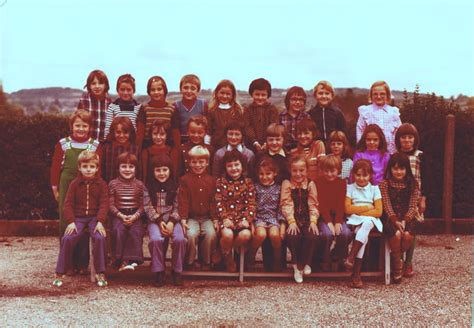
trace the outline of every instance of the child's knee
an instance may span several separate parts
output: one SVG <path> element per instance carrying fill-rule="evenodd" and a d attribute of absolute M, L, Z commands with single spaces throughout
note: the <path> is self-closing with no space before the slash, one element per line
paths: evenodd
<path fill-rule="evenodd" d="M 221 231 L 221 240 L 228 241 L 233 239 L 234 234 L 232 230 L 228 228 L 223 228 Z"/>
<path fill-rule="evenodd" d="M 160 246 L 164 244 L 165 239 L 161 236 L 160 236 L 154 235 L 156 236 L 150 236 L 150 240 L 149 241 L 151 244 Z"/>
<path fill-rule="evenodd" d="M 251 238 L 251 231 L 249 229 L 245 229 L 241 231 L 240 231 L 238 235 L 238 238 L 242 241 L 249 241 Z"/>
<path fill-rule="evenodd" d="M 254 238 L 259 241 L 263 241 L 267 236 L 266 229 L 262 227 L 257 227 L 254 234 Z"/>

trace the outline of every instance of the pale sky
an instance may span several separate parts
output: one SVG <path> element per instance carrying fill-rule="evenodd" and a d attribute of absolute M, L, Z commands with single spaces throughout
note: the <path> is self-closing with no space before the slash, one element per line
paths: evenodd
<path fill-rule="evenodd" d="M 130 73 L 136 78 L 138 94 L 146 94 L 146 81 L 153 75 L 164 76 L 170 90 L 178 90 L 180 76 L 195 72 L 201 79 L 203 89 L 213 89 L 220 79 L 231 79 L 239 89 L 246 90 L 253 78 L 266 77 L 274 87 L 285 88 L 298 85 L 310 90 L 318 80 L 328 80 L 336 87 L 353 87 L 368 88 L 375 80 L 386 80 L 392 89 L 412 91 L 417 83 L 423 92 L 432 92 L 446 96 L 465 94 L 474 96 L 474 1 L 470 0 L 363 0 L 355 1 L 307 0 L 295 1 L 266 0 L 200 1 L 182 0 L 147 1 L 37 0 L 0 0 L 0 78 L 7 93 L 21 89 L 58 86 L 63 87 L 82 88 L 89 72 L 97 67 L 107 73 L 113 93 L 117 77 L 124 73 Z"/>

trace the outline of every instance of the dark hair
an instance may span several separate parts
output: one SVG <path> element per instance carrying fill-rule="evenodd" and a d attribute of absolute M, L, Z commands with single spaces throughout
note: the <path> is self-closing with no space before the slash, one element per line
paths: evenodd
<path fill-rule="evenodd" d="M 107 94 L 110 88 L 108 79 L 106 75 L 103 71 L 97 69 L 90 72 L 86 81 L 86 86 L 85 84 L 84 89 L 85 87 L 90 94 L 91 92 L 90 86 L 95 77 L 96 78 L 97 78 L 100 83 L 104 83 L 105 84 L 104 93 Z"/>
<path fill-rule="evenodd" d="M 358 172 L 357 171 L 361 170 L 365 173 L 370 175 L 372 179 L 374 173 L 373 169 L 372 164 L 369 160 L 365 159 L 359 159 L 354 163 L 351 174 L 353 179 L 354 179 L 354 175 Z"/>
<path fill-rule="evenodd" d="M 164 90 L 164 95 L 165 99 L 168 93 L 168 89 L 165 80 L 160 76 L 154 76 L 150 78 L 147 83 L 147 94 L 150 95 L 150 91 L 152 83 L 157 82 L 161 82 L 162 85 Z"/>
<path fill-rule="evenodd" d="M 369 124 L 364 130 L 364 131 L 356 147 L 358 151 L 366 151 L 367 149 L 366 142 L 366 138 L 368 133 L 376 133 L 380 140 L 379 141 L 379 145 L 378 150 L 383 153 L 387 153 L 387 144 L 384 133 L 383 132 L 381 128 L 376 124 Z"/>
<path fill-rule="evenodd" d="M 162 191 L 162 190 L 166 191 L 166 200 L 165 198 L 166 205 L 173 205 L 175 199 L 177 194 L 177 185 L 175 181 L 173 169 L 173 164 L 171 159 L 168 155 L 164 154 L 159 154 L 152 157 L 147 180 L 147 186 L 149 190 L 149 195 L 153 205 L 156 206 L 157 202 L 157 198 L 156 193 Z M 163 182 L 165 183 L 158 182 L 154 176 L 154 170 L 159 167 L 168 167 L 170 171 L 170 175 L 167 181 Z"/>
<path fill-rule="evenodd" d="M 193 123 L 197 125 L 202 125 L 206 131 L 208 130 L 209 122 L 207 118 L 203 115 L 197 115 L 190 117 L 190 118 L 187 123 L 187 130 L 189 130 L 189 127 L 191 123 Z"/>
<path fill-rule="evenodd" d="M 397 152 L 391 155 L 386 167 L 384 175 L 385 179 L 392 179 L 393 177 L 391 170 L 395 166 L 402 168 L 404 168 L 406 172 L 404 180 L 411 193 L 417 187 L 417 183 L 411 169 L 409 157 L 406 154 Z"/>
<path fill-rule="evenodd" d="M 224 134 L 228 134 L 226 133 L 230 130 L 239 130 L 244 136 L 244 128 L 242 124 L 238 121 L 231 121 L 225 126 L 224 130 Z"/>
<path fill-rule="evenodd" d="M 124 152 L 117 157 L 117 165 L 120 166 L 120 164 L 130 164 L 134 165 L 138 170 L 138 162 L 137 157 L 135 154 L 127 152 Z"/>
<path fill-rule="evenodd" d="M 267 168 L 277 174 L 279 173 L 279 168 L 277 164 L 275 162 L 270 156 L 265 154 L 262 157 L 257 164 L 257 173 L 259 172 L 261 168 Z"/>
<path fill-rule="evenodd" d="M 241 161 L 239 162 L 243 165 L 242 166 L 244 172 L 246 167 L 246 162 L 244 157 L 243 156 L 238 150 L 234 149 L 230 151 L 226 151 L 223 157 L 222 162 L 222 168 L 225 173 L 226 171 L 226 164 L 230 162 L 237 161 Z"/>
<path fill-rule="evenodd" d="M 249 91 L 250 96 L 252 96 L 254 91 L 257 90 L 263 90 L 267 91 L 268 97 L 269 99 L 271 96 L 271 85 L 269 81 L 263 78 L 260 78 L 253 80 L 250 85 L 249 88 L 248 93 Z"/>
<path fill-rule="evenodd" d="M 296 130 L 297 134 L 301 133 L 302 132 L 310 131 L 313 135 L 313 140 L 315 140 L 319 138 L 320 134 L 315 122 L 311 119 L 304 119 L 300 121 L 299 121 L 296 126 Z"/>
<path fill-rule="evenodd" d="M 130 143 L 134 143 L 136 137 L 135 130 L 131 121 L 130 118 L 122 116 L 116 116 L 113 120 L 110 127 L 109 134 L 107 138 L 108 140 L 113 141 L 115 140 L 115 131 L 120 123 L 120 126 L 121 124 L 124 130 L 129 132 L 129 139 Z"/>
<path fill-rule="evenodd" d="M 304 104 L 306 104 L 306 97 L 307 99 L 306 93 L 302 87 L 297 86 L 293 86 L 288 90 L 284 100 L 285 106 L 288 111 L 290 103 L 290 98 L 294 95 L 298 95 L 303 97 L 304 99 Z"/>
<path fill-rule="evenodd" d="M 409 123 L 403 123 L 397 130 L 395 137 L 395 141 L 396 147 L 398 151 L 401 151 L 401 142 L 400 140 L 402 136 L 409 135 L 413 135 L 414 137 L 414 141 L 413 150 L 414 150 L 418 149 L 419 143 L 419 134 L 416 128 L 413 124 Z"/>
<path fill-rule="evenodd" d="M 120 76 L 117 81 L 116 90 L 118 93 L 121 82 L 122 83 L 127 83 L 131 85 L 134 93 L 135 91 L 135 80 L 131 74 L 124 74 Z"/>
<path fill-rule="evenodd" d="M 152 139 L 153 130 L 158 129 L 158 131 L 163 130 L 165 131 L 166 135 L 166 142 L 168 138 L 170 133 L 169 133 L 171 126 L 170 122 L 164 120 L 158 119 L 156 119 L 152 124 L 149 130 L 149 137 L 151 141 Z"/>

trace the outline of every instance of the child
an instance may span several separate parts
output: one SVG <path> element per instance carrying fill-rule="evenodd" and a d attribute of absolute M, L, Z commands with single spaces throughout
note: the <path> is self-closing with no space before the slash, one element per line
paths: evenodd
<path fill-rule="evenodd" d="M 235 149 L 239 151 L 243 156 L 245 164 L 244 176 L 248 176 L 248 168 L 253 168 L 255 159 L 255 155 L 251 150 L 246 147 L 243 141 L 243 128 L 240 123 L 235 121 L 231 121 L 225 128 L 224 132 L 227 140 L 227 145 L 217 150 L 213 157 L 212 170 L 212 175 L 216 178 L 225 174 L 224 168 L 221 162 L 226 152 Z"/>
<path fill-rule="evenodd" d="M 152 125 L 155 120 L 160 120 L 165 123 L 169 123 L 172 137 L 171 140 L 167 140 L 168 143 L 176 147 L 181 144 L 181 139 L 179 129 L 179 117 L 177 111 L 172 103 L 167 102 L 166 99 L 168 92 L 167 86 L 165 80 L 159 76 L 153 76 L 148 80 L 147 87 L 147 92 L 150 97 L 150 101 L 142 106 L 142 108 L 139 113 L 142 114 L 137 119 L 137 146 L 147 148 L 151 143 L 152 145 L 151 132 Z"/>
<path fill-rule="evenodd" d="M 133 126 L 135 133 L 139 133 L 141 136 L 142 132 L 137 132 L 137 120 L 141 107 L 134 98 L 135 88 L 135 80 L 131 74 L 125 74 L 118 77 L 116 88 L 119 98 L 115 100 L 112 104 L 110 104 L 106 112 L 105 139 L 109 135 L 111 125 L 115 117 L 125 117 L 129 118 Z"/>
<path fill-rule="evenodd" d="M 382 214 L 382 201 L 380 191 L 378 187 L 370 183 L 373 173 L 371 162 L 366 159 L 361 159 L 355 162 L 352 173 L 353 179 L 355 183 L 348 185 L 345 202 L 345 211 L 348 216 L 347 225 L 356 226 L 355 233 L 356 233 L 350 253 L 346 260 L 344 261 L 344 265 L 347 270 L 352 270 L 351 287 L 356 288 L 362 288 L 363 284 L 360 275 L 362 260 L 370 231 L 375 226 L 381 233 L 383 228 L 380 218 Z"/>
<path fill-rule="evenodd" d="M 109 182 L 118 176 L 117 165 L 117 159 L 119 155 L 126 152 L 134 154 L 136 157 L 138 154 L 138 148 L 135 143 L 135 132 L 132 123 L 128 117 L 116 117 L 113 121 L 110 129 L 110 133 L 107 141 L 104 146 L 102 162 L 103 162 L 102 169 L 102 174 L 105 181 Z"/>
<path fill-rule="evenodd" d="M 386 166 L 391 155 L 387 151 L 387 146 L 382 129 L 377 124 L 370 124 L 365 129 L 357 145 L 357 150 L 353 158 L 354 163 L 361 159 L 366 159 L 371 162 L 373 170 L 373 174 L 371 183 L 374 185 L 378 185 L 382 181 Z"/>
<path fill-rule="evenodd" d="M 315 183 L 307 178 L 307 164 L 305 158 L 300 156 L 296 156 L 291 158 L 289 162 L 291 178 L 283 182 L 281 190 L 281 199 L 280 203 L 283 215 L 288 223 L 287 234 L 287 242 L 292 255 L 292 261 L 294 272 L 294 278 L 297 283 L 303 283 L 303 274 L 308 275 L 312 272 L 310 265 L 315 247 L 318 239 L 319 232 L 317 226 L 317 221 L 319 216 L 318 207 L 317 191 Z"/>
<path fill-rule="evenodd" d="M 342 163 L 342 169 L 339 177 L 347 181 L 349 180 L 351 171 L 353 166 L 353 162 L 351 158 L 351 150 L 348 139 L 345 134 L 341 131 L 335 130 L 329 136 L 329 140 L 328 140 L 330 152 L 334 155 L 341 159 Z"/>
<path fill-rule="evenodd" d="M 426 208 L 426 191 L 431 189 L 427 186 L 428 180 L 425 178 L 430 175 L 427 172 L 429 167 L 422 151 L 418 149 L 419 141 L 419 135 L 415 125 L 408 123 L 404 123 L 397 129 L 395 144 L 396 142 L 397 151 L 405 154 L 408 156 L 412 173 L 416 180 L 421 194 L 419 200 L 417 208 L 417 212 L 415 219 L 421 222 L 424 220 L 424 212 Z M 413 234 L 413 242 L 410 248 L 406 251 L 404 267 L 404 277 L 411 277 L 414 275 L 412 263 L 413 256 L 416 243 L 416 236 Z"/>
<path fill-rule="evenodd" d="M 304 89 L 298 86 L 292 86 L 287 92 L 285 99 L 285 104 L 286 110 L 279 114 L 279 119 L 280 123 L 284 126 L 288 134 L 288 137 L 285 144 L 285 149 L 289 151 L 297 146 L 297 136 L 296 127 L 297 123 L 304 119 L 310 118 L 309 114 L 305 112 L 306 96 Z"/>
<path fill-rule="evenodd" d="M 179 167 L 180 177 L 184 174 L 189 172 L 189 152 L 194 146 L 201 145 L 207 149 L 212 158 L 214 151 L 213 147 L 209 145 L 204 143 L 204 141 L 208 127 L 208 122 L 207 118 L 202 115 L 197 115 L 189 118 L 188 123 L 187 142 L 181 145 L 181 152 L 179 162 Z M 205 171 L 210 172 L 209 167 L 207 167 Z"/>
<path fill-rule="evenodd" d="M 400 256 L 412 246 L 415 229 L 417 221 L 415 217 L 417 213 L 417 204 L 419 197 L 419 191 L 417 183 L 411 171 L 409 158 L 404 153 L 395 153 L 391 157 L 388 163 L 385 178 L 379 185 L 382 197 L 384 213 L 383 227 L 384 233 L 388 238 L 391 251 L 392 268 L 393 272 L 392 278 L 394 283 L 401 283 L 403 272 L 403 263 Z"/>
<path fill-rule="evenodd" d="M 227 271 L 232 272 L 236 272 L 236 264 L 233 258 L 232 252 L 232 248 L 248 247 L 252 234 L 250 228 L 252 223 L 255 218 L 256 208 L 255 189 L 252 181 L 248 178 L 244 178 L 243 173 L 244 159 L 241 153 L 236 150 L 225 152 L 222 162 L 225 169 L 225 176 L 217 179 L 215 196 L 217 212 L 217 216 L 220 227 L 220 245 L 225 262 Z"/>
<path fill-rule="evenodd" d="M 171 147 L 166 143 L 171 127 L 170 123 L 164 120 L 158 119 L 154 121 L 149 130 L 149 138 L 152 143 L 150 146 L 143 150 L 141 159 L 142 165 L 142 173 L 143 181 L 148 185 L 150 181 L 154 180 L 153 174 L 149 174 L 149 167 L 154 157 L 162 154 L 166 154 L 171 158 L 173 165 L 172 164 L 173 173 L 178 171 L 179 157 L 179 153 L 176 147 Z"/>
<path fill-rule="evenodd" d="M 371 85 L 369 96 L 369 101 L 371 104 L 365 106 L 361 106 L 358 108 L 359 116 L 356 127 L 356 131 L 357 143 L 361 139 L 366 127 L 371 124 L 376 124 L 382 129 L 386 139 L 387 149 L 390 154 L 392 154 L 396 151 L 395 142 L 395 134 L 397 129 L 401 124 L 399 109 L 388 104 L 391 99 L 391 93 L 388 84 L 384 81 L 377 81 Z"/>
<path fill-rule="evenodd" d="M 183 270 L 183 264 L 187 241 L 181 224 L 178 212 L 177 191 L 177 184 L 175 181 L 172 161 L 170 157 L 164 154 L 160 154 L 152 158 L 150 168 L 152 175 L 148 184 L 147 182 L 148 193 L 145 193 L 145 210 L 149 219 L 148 228 L 150 240 L 148 245 L 151 257 L 151 271 L 156 273 L 155 284 L 159 287 L 163 286 L 165 282 L 165 260 L 169 238 L 172 237 L 172 271 L 173 283 L 178 286 L 183 285 L 181 274 Z"/>
<path fill-rule="evenodd" d="M 109 209 L 112 220 L 112 227 L 113 249 L 116 265 L 119 266 L 119 271 L 128 270 L 134 270 L 137 265 L 143 263 L 143 252 L 142 248 L 143 240 L 143 223 L 141 219 L 144 212 L 144 204 L 143 200 L 145 188 L 145 185 L 134 176 L 138 165 L 137 157 L 133 154 L 125 152 L 119 155 L 117 159 L 119 177 L 109 182 Z"/>
<path fill-rule="evenodd" d="M 283 147 L 284 144 L 286 131 L 284 126 L 279 124 L 271 123 L 266 130 L 266 148 L 262 153 L 257 154 L 256 159 L 257 166 L 261 159 L 266 155 L 272 158 L 277 166 L 279 174 L 276 178 L 276 183 L 281 184 L 285 179 L 289 179 L 290 176 L 288 168 L 287 156 Z M 256 172 L 253 172 L 254 181 L 258 181 Z"/>
<path fill-rule="evenodd" d="M 83 94 L 76 109 L 83 109 L 91 113 L 92 118 L 91 135 L 93 138 L 101 142 L 105 140 L 105 131 L 106 111 L 111 102 L 111 100 L 108 95 L 109 87 L 109 82 L 105 73 L 100 70 L 94 70 L 89 75 L 86 82 L 85 88 L 87 88 L 87 92 Z"/>
<path fill-rule="evenodd" d="M 259 182 L 255 184 L 256 200 L 257 207 L 255 221 L 254 225 L 255 229 L 252 238 L 251 247 L 251 251 L 249 255 L 249 260 L 253 261 L 257 251 L 262 245 L 268 235 L 273 249 L 273 260 L 272 267 L 273 271 L 281 271 L 282 267 L 282 241 L 285 236 L 285 230 L 286 228 L 280 207 L 280 203 L 281 185 L 277 184 L 275 179 L 278 174 L 278 167 L 270 157 L 265 157 L 260 162 L 257 169 Z"/>
<path fill-rule="evenodd" d="M 195 268 L 194 262 L 197 254 L 197 245 L 199 237 L 203 237 L 199 246 L 202 262 L 201 269 L 210 270 L 211 254 L 216 247 L 216 237 L 215 224 L 217 227 L 217 222 L 212 221 L 216 218 L 215 201 L 216 183 L 214 178 L 208 174 L 208 166 L 210 155 L 209 150 L 203 146 L 199 145 L 192 148 L 189 152 L 189 162 L 190 172 L 186 173 L 180 180 L 178 195 L 178 210 L 182 225 L 185 230 L 188 241 L 187 248 L 187 257 L 184 264 L 190 269 Z"/>
<path fill-rule="evenodd" d="M 265 147 L 265 129 L 272 123 L 279 123 L 279 116 L 278 109 L 267 100 L 271 97 L 271 86 L 270 82 L 263 78 L 260 78 L 252 81 L 249 87 L 249 93 L 253 100 L 253 102 L 244 108 L 244 118 L 245 134 L 247 138 L 248 145 L 256 152 L 264 151 Z"/>
<path fill-rule="evenodd" d="M 319 131 L 321 131 L 321 139 L 324 143 L 327 141 L 332 131 L 337 130 L 345 132 L 346 130 L 346 122 L 342 111 L 332 103 L 335 93 L 333 86 L 327 81 L 319 81 L 313 89 L 313 94 L 316 100 L 316 104 L 309 112 L 309 114 L 317 126 Z"/>
<path fill-rule="evenodd" d="M 108 193 L 107 184 L 98 176 L 99 164 L 99 156 L 94 152 L 87 150 L 83 150 L 77 158 L 77 168 L 80 174 L 71 183 L 68 190 L 64 206 L 64 217 L 68 225 L 62 238 L 56 269 L 56 277 L 52 284 L 57 287 L 62 286 L 65 273 L 72 269 L 73 253 L 74 249 L 85 233 L 86 226 L 93 241 L 94 263 L 96 274 L 97 285 L 100 287 L 106 286 L 107 282 L 104 274 L 105 270 L 106 244 L 106 232 L 104 226 L 107 217 L 108 205 Z"/>
<path fill-rule="evenodd" d="M 323 247 L 322 270 L 327 271 L 331 270 L 338 271 L 343 259 L 347 257 L 348 246 L 352 238 L 352 233 L 345 221 L 344 208 L 344 204 L 346 192 L 346 181 L 339 177 L 342 167 L 341 159 L 334 155 L 328 155 L 320 158 L 319 164 L 322 175 L 316 183 L 319 199 L 319 209 L 321 217 L 318 227 L 319 227 L 321 243 Z M 331 258 L 331 246 L 335 240 L 334 250 Z"/>
<path fill-rule="evenodd" d="M 209 107 L 209 111 L 207 116 L 209 120 L 209 125 L 211 140 L 211 144 L 215 150 L 225 146 L 225 139 L 224 128 L 231 122 L 238 122 L 243 120 L 243 109 L 236 99 L 237 92 L 233 83 L 229 80 L 221 80 L 214 90 L 212 99 Z"/>
<path fill-rule="evenodd" d="M 318 167 L 319 156 L 325 156 L 325 150 L 324 143 L 320 140 L 318 140 L 319 136 L 319 131 L 318 131 L 315 123 L 310 119 L 305 119 L 297 122 L 297 137 L 298 143 L 297 147 L 291 150 L 290 155 L 293 156 L 301 156 L 305 158 L 308 166 L 308 178 L 313 181 L 316 182 L 320 174 Z"/>
<path fill-rule="evenodd" d="M 189 74 L 182 77 L 180 81 L 180 92 L 182 96 L 182 99 L 174 104 L 177 112 L 180 127 L 181 141 L 185 144 L 188 140 L 188 122 L 191 117 L 198 115 L 207 115 L 208 105 L 204 100 L 198 98 L 201 86 L 201 81 L 195 74 Z"/>

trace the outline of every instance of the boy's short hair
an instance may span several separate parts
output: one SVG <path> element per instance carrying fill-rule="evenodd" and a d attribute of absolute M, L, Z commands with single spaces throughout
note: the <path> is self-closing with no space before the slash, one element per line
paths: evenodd
<path fill-rule="evenodd" d="M 192 147 L 188 152 L 189 158 L 204 158 L 208 160 L 209 160 L 210 156 L 210 154 L 209 150 L 205 147 L 201 145 L 199 145 Z"/>
<path fill-rule="evenodd" d="M 310 131 L 313 135 L 314 140 L 318 139 L 320 134 L 315 122 L 311 119 L 304 119 L 300 121 L 299 121 L 296 126 L 296 131 L 298 135 L 302 132 Z"/>
<path fill-rule="evenodd" d="M 132 153 L 128 152 L 124 152 L 117 157 L 117 162 L 118 166 L 121 164 L 133 164 L 136 168 L 138 164 L 138 160 L 136 155 Z"/>
<path fill-rule="evenodd" d="M 328 170 L 337 169 L 339 174 L 341 174 L 342 168 L 342 160 L 337 156 L 330 154 L 331 155 L 321 156 L 319 159 L 319 168 L 323 171 Z"/>
<path fill-rule="evenodd" d="M 369 160 L 365 159 L 360 159 L 356 161 L 353 166 L 351 175 L 354 179 L 354 175 L 360 170 L 366 174 L 368 174 L 372 177 L 374 172 L 373 171 L 372 163 Z"/>
<path fill-rule="evenodd" d="M 113 120 L 110 127 L 108 138 L 111 142 L 115 140 L 115 132 L 118 126 L 118 125 L 122 125 L 122 127 L 124 130 L 129 132 L 129 140 L 131 143 L 135 142 L 136 135 L 135 130 L 133 126 L 133 124 L 129 117 L 122 116 L 116 116 Z"/>
<path fill-rule="evenodd" d="M 150 90 L 153 82 L 161 82 L 162 85 L 164 90 L 164 97 L 166 98 L 168 91 L 167 85 L 164 79 L 160 76 L 154 76 L 150 78 L 147 83 L 147 94 L 150 95 Z"/>
<path fill-rule="evenodd" d="M 391 93 L 389 85 L 384 81 L 375 81 L 371 86 L 369 92 L 369 103 L 373 102 L 372 101 L 372 93 L 374 88 L 379 86 L 383 86 L 386 92 L 387 96 L 387 102 L 391 101 Z"/>
<path fill-rule="evenodd" d="M 293 86 L 288 90 L 284 101 L 286 109 L 288 110 L 290 106 L 290 99 L 293 95 L 297 95 L 303 97 L 304 99 L 304 104 L 306 104 L 307 95 L 306 94 L 305 90 L 301 87 L 297 86 Z"/>
<path fill-rule="evenodd" d="M 263 78 L 259 78 L 254 80 L 253 80 L 249 86 L 249 91 L 248 91 L 251 97 L 252 96 L 254 91 L 257 90 L 263 90 L 267 91 L 268 96 L 270 99 L 271 95 L 271 85 L 269 81 Z"/>
<path fill-rule="evenodd" d="M 316 95 L 317 89 L 320 86 L 325 90 L 329 91 L 332 95 L 334 98 L 335 94 L 335 91 L 333 87 L 330 82 L 323 80 L 321 81 L 320 81 L 314 86 L 313 91 L 313 95 Z"/>
<path fill-rule="evenodd" d="M 195 84 L 197 87 L 199 92 L 201 88 L 201 82 L 198 76 L 194 74 L 187 74 L 182 77 L 179 84 L 180 88 L 181 89 L 184 83 L 188 83 Z"/>
<path fill-rule="evenodd" d="M 300 162 L 300 161 L 305 163 L 305 164 L 308 169 L 308 162 L 306 158 L 302 155 L 293 155 L 295 156 L 290 156 L 288 163 L 288 168 L 292 169 L 291 168 L 291 164 L 292 165 L 295 163 Z"/>
<path fill-rule="evenodd" d="M 413 135 L 414 137 L 414 143 L 413 148 L 414 150 L 418 149 L 419 143 L 419 135 L 418 131 L 414 125 L 410 123 L 403 123 L 397 130 L 395 137 L 395 142 L 397 150 L 400 151 L 401 149 L 401 144 L 400 139 L 402 136 L 409 135 Z"/>
<path fill-rule="evenodd" d="M 86 81 L 86 85 L 84 86 L 90 94 L 92 92 L 90 87 L 95 77 L 100 82 L 98 83 L 103 83 L 105 84 L 104 93 L 108 92 L 110 87 L 109 85 L 109 81 L 105 73 L 101 70 L 96 69 L 91 72 L 90 72 Z"/>
<path fill-rule="evenodd" d="M 118 93 L 120 85 L 120 84 L 125 83 L 131 84 L 134 94 L 136 90 L 135 87 L 135 78 L 130 74 L 122 74 L 117 80 L 116 90 Z"/>
<path fill-rule="evenodd" d="M 244 136 L 244 128 L 242 124 L 238 121 L 231 121 L 225 126 L 224 130 L 224 134 L 227 135 L 227 132 L 230 130 L 236 130 L 240 131 Z"/>
<path fill-rule="evenodd" d="M 230 151 L 226 151 L 222 159 L 222 165 L 221 163 L 224 172 L 226 172 L 225 167 L 226 169 L 226 164 L 234 161 L 238 161 L 241 163 L 243 170 L 245 170 L 246 164 L 245 158 L 243 156 L 238 150 L 234 149 Z"/>
<path fill-rule="evenodd" d="M 99 156 L 96 152 L 88 150 L 84 150 L 79 154 L 77 163 L 79 168 L 82 163 L 94 163 L 98 168 L 100 165 L 100 160 Z"/>
<path fill-rule="evenodd" d="M 163 131 L 167 134 L 167 138 L 171 127 L 171 125 L 169 121 L 167 121 L 159 119 L 155 119 L 157 120 L 154 120 L 149 130 L 149 135 L 150 141 L 152 138 L 153 130 L 158 129 L 158 131 L 164 130 Z"/>
<path fill-rule="evenodd" d="M 282 136 L 285 140 L 286 138 L 286 130 L 284 125 L 279 124 L 275 123 L 272 123 L 267 127 L 266 132 L 266 137 L 278 137 Z"/>
<path fill-rule="evenodd" d="M 92 129 L 92 124 L 93 122 L 91 113 L 89 111 L 82 109 L 77 109 L 70 117 L 69 122 L 69 126 L 72 133 L 72 128 L 75 121 L 75 120 L 79 118 L 80 119 L 84 122 L 88 124 L 90 129 Z"/>
<path fill-rule="evenodd" d="M 191 123 L 193 123 L 197 125 L 201 125 L 205 127 L 204 128 L 207 132 L 208 126 L 208 119 L 203 115 L 194 115 L 196 116 L 192 116 L 188 121 L 187 126 L 188 131 Z"/>
<path fill-rule="evenodd" d="M 262 159 L 257 163 L 257 173 L 261 170 L 259 169 L 265 168 L 277 174 L 279 173 L 279 167 L 271 157 L 267 155 L 264 155 Z"/>

